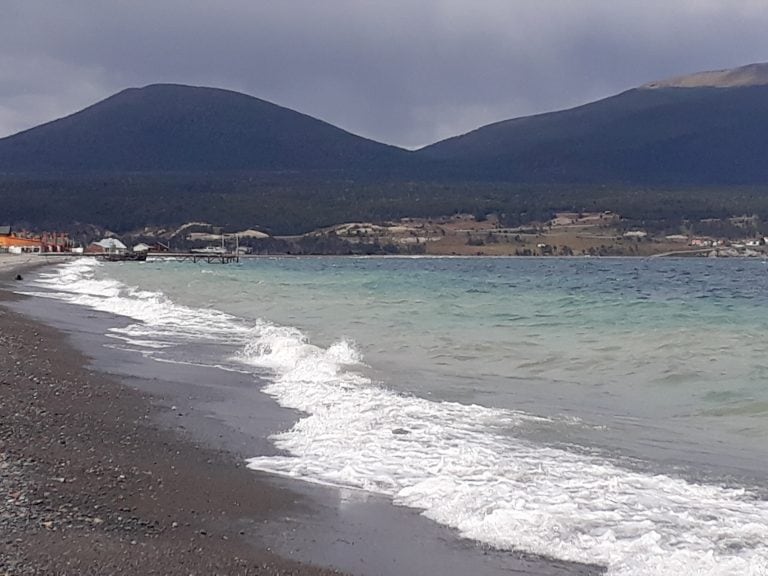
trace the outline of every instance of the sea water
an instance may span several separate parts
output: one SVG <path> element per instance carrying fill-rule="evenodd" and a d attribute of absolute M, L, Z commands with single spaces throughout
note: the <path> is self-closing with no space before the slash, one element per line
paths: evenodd
<path fill-rule="evenodd" d="M 226 266 L 184 262 L 102 263 L 84 258 L 41 273 L 34 293 L 127 317 L 131 322 L 108 333 L 112 342 L 160 360 L 207 364 L 248 371 L 269 381 L 263 391 L 301 414 L 292 429 L 276 432 L 272 439 L 286 456 L 251 458 L 250 468 L 381 493 L 480 542 L 503 549 L 520 550 L 561 559 L 603 564 L 612 575 L 768 575 L 768 338 L 768 267 L 763 260 L 657 259 L 263 258 Z"/>

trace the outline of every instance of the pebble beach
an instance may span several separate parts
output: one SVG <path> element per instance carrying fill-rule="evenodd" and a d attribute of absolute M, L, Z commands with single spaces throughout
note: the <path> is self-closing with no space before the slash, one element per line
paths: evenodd
<path fill-rule="evenodd" d="M 152 574 L 323 575 L 339 573 L 287 560 L 244 537 L 243 517 L 257 522 L 274 515 L 285 514 L 296 504 L 294 495 L 265 483 L 224 453 L 191 444 L 153 425 L 147 397 L 87 368 L 87 359 L 72 348 L 60 332 L 0 306 L 0 436 L 0 575 L 112 574 Z M 3 281 L 12 278 L 40 261 L 22 256 L 0 258 Z M 16 297 L 6 292 L 0 292 L 3 304 Z"/>

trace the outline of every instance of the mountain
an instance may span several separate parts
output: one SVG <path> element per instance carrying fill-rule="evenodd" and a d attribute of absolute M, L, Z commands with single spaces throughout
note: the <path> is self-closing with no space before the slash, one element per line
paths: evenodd
<path fill-rule="evenodd" d="M 409 162 L 409 152 L 359 137 L 314 118 L 247 95 L 221 89 L 164 84 L 124 90 L 75 114 L 0 140 L 0 172 L 19 174 L 28 173 L 87 173 L 259 171 L 312 171 L 383 170 Z"/>
<path fill-rule="evenodd" d="M 649 84 L 606 99 L 568 110 L 498 122 L 421 149 L 418 156 L 441 162 L 445 171 L 463 179 L 511 181 L 528 183 L 674 185 L 768 184 L 768 64 L 755 64 L 736 69 L 702 73 Z"/>
<path fill-rule="evenodd" d="M 706 72 L 651 83 L 599 101 L 568 110 L 502 121 L 412 152 L 365 139 L 308 116 L 250 96 L 220 89 L 163 84 L 125 90 L 75 114 L 0 140 L 0 174 L 94 174 L 116 176 L 134 173 L 199 174 L 248 173 L 289 175 L 307 183 L 347 177 L 359 181 L 505 182 L 515 184 L 686 186 L 768 184 L 768 64 L 755 64 L 735 69 Z"/>
<path fill-rule="evenodd" d="M 0 224 L 62 228 L 77 222 L 102 225 L 118 232 L 201 220 L 241 229 L 262 228 L 277 234 L 294 234 L 347 221 L 378 221 L 412 216 L 429 217 L 455 213 L 500 214 L 504 225 L 513 226 L 549 218 L 554 210 L 581 211 L 610 210 L 639 225 L 676 232 L 683 221 L 753 213 L 768 223 L 768 64 L 756 64 L 736 69 L 701 73 L 648 84 L 602 100 L 568 110 L 499 122 L 412 152 L 361 138 L 324 122 L 262 100 L 226 90 L 173 85 L 157 85 L 125 90 L 80 112 L 0 140 Z"/>

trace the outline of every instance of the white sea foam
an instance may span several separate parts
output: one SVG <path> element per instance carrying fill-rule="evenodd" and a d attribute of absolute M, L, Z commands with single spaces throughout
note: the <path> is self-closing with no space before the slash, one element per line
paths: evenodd
<path fill-rule="evenodd" d="M 320 482 L 356 487 L 391 496 L 396 503 L 420 509 L 432 520 L 457 528 L 463 535 L 503 549 L 518 549 L 563 559 L 604 564 L 614 576 L 714 575 L 768 576 L 768 504 L 742 489 L 692 483 L 678 478 L 629 471 L 603 459 L 539 445 L 519 439 L 515 431 L 533 417 L 523 413 L 448 402 L 435 402 L 395 393 L 367 379 L 362 357 L 352 342 L 341 340 L 327 348 L 317 347 L 298 329 L 259 322 L 253 327 L 225 313 L 179 306 L 158 293 L 141 291 L 95 275 L 97 263 L 80 261 L 63 266 L 40 280 L 51 296 L 137 320 L 119 333 L 136 343 L 189 341 L 206 337 L 242 343 L 237 359 L 245 365 L 271 370 L 274 378 L 265 390 L 283 405 L 306 413 L 292 429 L 274 437 L 276 444 L 292 456 L 251 458 L 250 467 Z"/>
<path fill-rule="evenodd" d="M 244 347 L 240 361 L 275 371 L 274 381 L 264 389 L 283 405 L 307 413 L 290 431 L 274 436 L 275 443 L 293 456 L 251 458 L 249 467 L 332 484 L 357 487 L 391 496 L 396 503 L 424 510 L 426 517 L 458 529 L 463 535 L 502 549 L 518 549 L 562 559 L 607 565 L 610 574 L 618 576 L 708 575 L 715 576 L 736 575 L 765 576 L 768 572 L 768 504 L 741 489 L 696 484 L 672 477 L 631 472 L 601 459 L 528 443 L 515 437 L 514 428 L 531 417 L 521 413 L 445 402 L 439 403 L 396 394 L 370 382 L 355 367 L 362 358 L 350 343 L 342 340 L 325 350 L 314 346 L 297 329 L 269 326 L 260 331 L 256 340 Z"/>
<path fill-rule="evenodd" d="M 36 284 L 51 291 L 34 293 L 35 295 L 59 299 L 93 309 L 129 318 L 140 323 L 114 329 L 113 333 L 136 345 L 155 348 L 178 341 L 217 340 L 228 341 L 237 336 L 244 338 L 248 331 L 231 316 L 215 310 L 192 308 L 176 304 L 159 292 L 147 291 L 125 285 L 115 280 L 97 278 L 97 270 L 104 265 L 93 259 L 81 259 L 58 267 L 54 272 L 41 275 Z"/>

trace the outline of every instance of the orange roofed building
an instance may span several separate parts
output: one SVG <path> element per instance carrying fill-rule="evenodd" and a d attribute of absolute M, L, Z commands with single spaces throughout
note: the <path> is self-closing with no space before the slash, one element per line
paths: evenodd
<path fill-rule="evenodd" d="M 71 243 L 66 235 L 44 234 L 41 236 L 33 236 L 30 234 L 17 234 L 13 233 L 10 226 L 0 226 L 0 252 L 13 252 L 17 253 L 26 252 L 59 252 L 70 251 L 72 247 Z"/>

